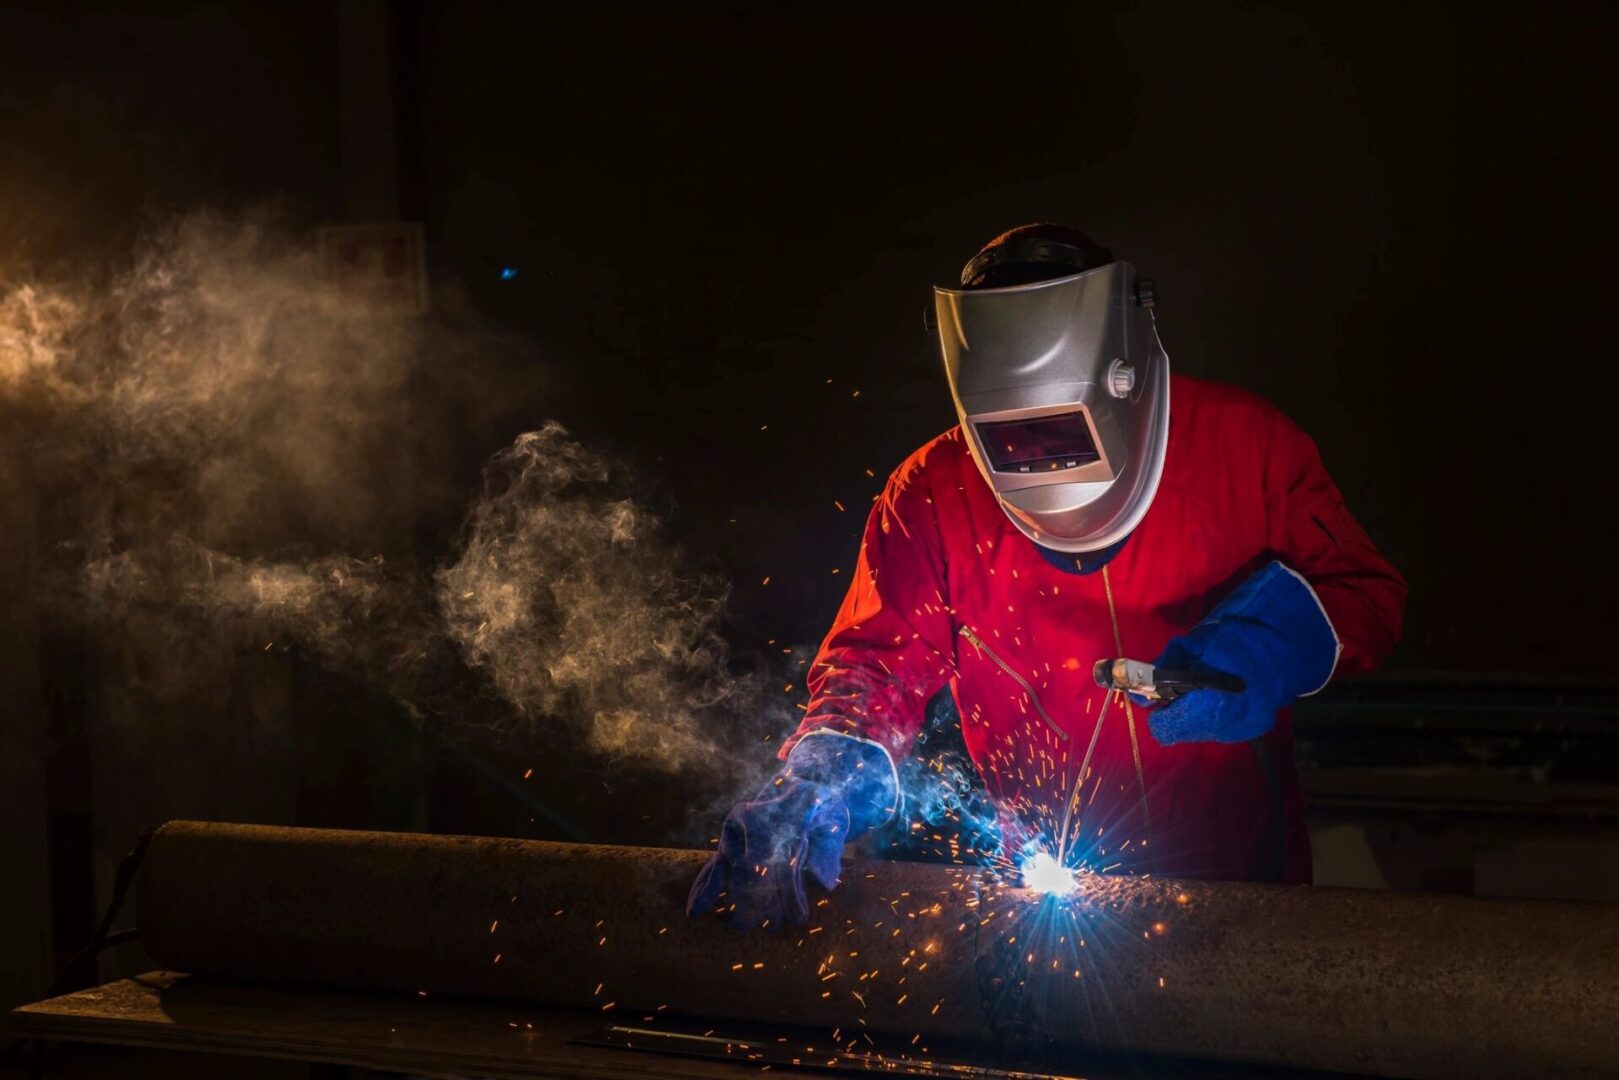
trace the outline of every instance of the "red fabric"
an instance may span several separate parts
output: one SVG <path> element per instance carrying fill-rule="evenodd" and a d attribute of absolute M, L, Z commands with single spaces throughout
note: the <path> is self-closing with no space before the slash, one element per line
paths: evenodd
<path fill-rule="evenodd" d="M 1012 526 L 977 469 L 958 426 L 923 446 L 895 471 L 871 513 L 849 592 L 810 672 L 807 716 L 782 755 L 807 731 L 829 729 L 876 740 L 898 760 L 909 754 L 929 696 L 949 683 L 962 717 L 965 742 L 997 803 L 1053 831 L 1092 732 L 1103 692 L 1091 681 L 1094 661 L 1117 654 L 1102 573 L 1070 574 L 1053 566 Z M 1246 576 L 1274 557 L 1303 574 L 1315 589 L 1343 645 L 1335 677 L 1371 668 L 1384 658 L 1398 638 L 1406 585 L 1349 513 L 1310 439 L 1275 408 L 1242 390 L 1175 376 L 1166 466 L 1154 504 L 1109 568 L 1124 656 L 1151 661 L 1173 635 L 1189 629 Z M 1095 846 L 1092 865 L 1171 875 L 1308 881 L 1311 861 L 1287 711 L 1260 746 L 1201 743 L 1161 747 L 1150 737 L 1144 709 L 1130 707 L 1147 794 L 1143 811 L 1127 712 L 1118 698 L 1109 709 L 1084 792 L 1084 843 Z M 1027 684 L 1033 695 L 989 656 L 991 650 Z M 980 649 L 960 633 L 965 626 L 988 648 Z"/>

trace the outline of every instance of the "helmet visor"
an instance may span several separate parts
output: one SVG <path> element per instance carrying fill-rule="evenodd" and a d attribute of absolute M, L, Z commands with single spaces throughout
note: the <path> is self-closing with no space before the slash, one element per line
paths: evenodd
<path fill-rule="evenodd" d="M 993 470 L 998 473 L 1045 473 L 1077 468 L 1101 460 L 1084 410 L 1077 410 L 1026 419 L 980 422 L 974 425 L 981 445 Z"/>

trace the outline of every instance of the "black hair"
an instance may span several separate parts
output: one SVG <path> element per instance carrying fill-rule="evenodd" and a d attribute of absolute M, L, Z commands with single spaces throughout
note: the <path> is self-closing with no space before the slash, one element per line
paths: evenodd
<path fill-rule="evenodd" d="M 1000 288 L 1066 277 L 1115 262 L 1112 252 L 1076 229 L 1055 223 L 1034 223 L 1013 228 L 991 240 L 964 266 L 960 286 L 966 289 Z"/>

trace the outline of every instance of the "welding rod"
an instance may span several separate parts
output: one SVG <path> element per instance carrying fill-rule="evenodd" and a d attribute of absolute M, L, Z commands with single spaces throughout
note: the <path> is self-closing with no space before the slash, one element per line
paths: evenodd
<path fill-rule="evenodd" d="M 1035 1046 L 1048 1060 L 1070 1061 L 1081 1048 L 1405 1077 L 1613 1076 L 1619 1069 L 1619 906 L 1271 885 L 1084 876 L 1077 894 L 1060 901 L 1001 884 L 984 869 L 901 863 L 845 863 L 843 883 L 803 928 L 739 932 L 716 918 L 687 919 L 681 909 L 704 852 L 476 838 L 298 829 L 176 821 L 155 833 L 138 881 L 138 916 L 146 949 L 166 968 L 229 978 L 512 998 L 632 1017 L 675 1014 L 919 1037 L 919 1044 L 950 1037 L 996 1046 Z"/>

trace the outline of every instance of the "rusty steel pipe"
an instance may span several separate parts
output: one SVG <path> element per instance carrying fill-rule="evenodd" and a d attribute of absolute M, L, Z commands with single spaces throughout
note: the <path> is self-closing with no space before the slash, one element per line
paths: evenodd
<path fill-rule="evenodd" d="M 1573 902 L 1483 899 L 1290 886 L 1085 877 L 1077 895 L 1060 901 L 1001 884 L 988 871 L 904 863 L 846 864 L 844 882 L 803 929 L 738 932 L 717 919 L 687 920 L 681 908 L 703 852 L 471 838 L 171 822 L 152 839 L 139 880 L 139 924 L 150 954 L 171 969 L 237 978 L 512 998 L 641 1014 L 656 1010 L 735 1020 L 893 1033 L 1039 1048 L 1047 1060 L 1061 1061 L 1064 1048 L 1087 1048 L 1408 1077 L 1600 1076 L 1619 1072 L 1619 907 Z"/>

